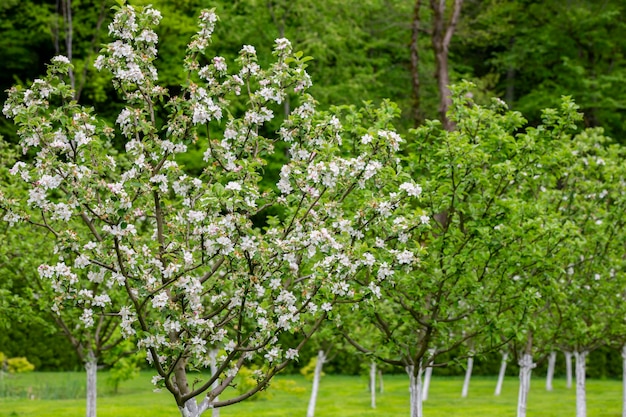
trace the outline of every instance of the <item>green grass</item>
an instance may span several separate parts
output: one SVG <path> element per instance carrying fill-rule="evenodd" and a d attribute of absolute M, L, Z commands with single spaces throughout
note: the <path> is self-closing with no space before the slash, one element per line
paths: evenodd
<path fill-rule="evenodd" d="M 6 376 L 0 383 L 0 417 L 84 417 L 84 375 L 80 373 L 32 373 L 15 376 Z M 405 375 L 387 375 L 384 379 L 385 392 L 377 395 L 377 410 L 371 410 L 365 378 L 356 376 L 326 376 L 322 379 L 316 411 L 317 417 L 404 417 L 408 415 L 408 383 Z M 425 417 L 465 417 L 469 416 L 490 417 L 514 417 L 516 413 L 517 389 L 517 377 L 506 378 L 501 397 L 494 397 L 495 377 L 476 377 L 472 379 L 468 398 L 461 399 L 462 377 L 439 377 L 434 375 L 429 398 L 424 405 Z M 113 395 L 106 381 L 106 373 L 99 374 L 98 417 L 133 417 L 137 416 L 172 417 L 180 415 L 168 392 L 153 393 L 150 388 L 151 373 L 145 371 L 139 378 L 121 384 L 118 395 Z M 275 387 L 285 386 L 284 380 L 295 380 L 295 386 L 287 390 L 274 388 L 264 398 L 235 405 L 221 410 L 221 417 L 288 417 L 305 416 L 307 407 L 310 383 L 300 376 L 279 376 Z M 543 379 L 532 380 L 528 411 L 528 417 L 569 417 L 575 415 L 575 391 L 566 389 L 564 380 L 556 379 L 553 392 L 546 392 Z M 588 417 L 621 417 L 621 382 L 613 380 L 589 380 L 587 385 Z"/>

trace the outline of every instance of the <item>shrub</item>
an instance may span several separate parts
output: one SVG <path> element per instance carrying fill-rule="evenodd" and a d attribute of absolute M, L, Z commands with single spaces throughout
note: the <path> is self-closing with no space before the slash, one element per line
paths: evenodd
<path fill-rule="evenodd" d="M 24 357 L 16 357 L 14 358 L 10 358 L 6 360 L 7 365 L 9 373 L 21 373 L 33 371 L 36 367 L 31 363 Z"/>

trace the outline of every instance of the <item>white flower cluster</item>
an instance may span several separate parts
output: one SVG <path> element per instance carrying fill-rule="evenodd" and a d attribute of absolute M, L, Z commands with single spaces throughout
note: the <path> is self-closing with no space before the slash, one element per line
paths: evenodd
<path fill-rule="evenodd" d="M 109 34 L 118 39 L 105 47 L 104 54 L 98 56 L 94 65 L 99 71 L 105 68 L 110 69 L 115 78 L 121 82 L 139 85 L 144 85 L 147 80 L 157 80 L 157 71 L 152 62 L 156 57 L 157 53 L 156 45 L 158 38 L 156 34 L 150 27 L 158 25 L 161 18 L 160 13 L 149 5 L 138 10 L 131 6 L 127 6 L 120 9 L 113 21 L 109 25 Z"/>

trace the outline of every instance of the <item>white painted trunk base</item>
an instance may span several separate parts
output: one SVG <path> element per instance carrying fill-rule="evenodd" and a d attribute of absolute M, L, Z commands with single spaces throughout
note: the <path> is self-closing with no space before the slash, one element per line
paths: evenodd
<path fill-rule="evenodd" d="M 318 353 L 317 360 L 315 368 L 314 373 L 311 396 L 309 402 L 307 412 L 307 417 L 314 417 L 315 411 L 316 402 L 319 389 L 319 385 L 321 377 L 322 369 L 326 358 L 325 354 L 323 350 L 319 350 Z"/>
<path fill-rule="evenodd" d="M 572 385 L 572 353 L 570 352 L 564 352 L 566 365 L 566 388 L 571 389 Z"/>
<path fill-rule="evenodd" d="M 498 379 L 494 394 L 495 396 L 499 396 L 501 393 L 504 378 L 506 370 L 508 357 L 508 352 L 503 352 L 502 354 L 502 358 L 499 372 Z"/>
<path fill-rule="evenodd" d="M 553 381 L 556 359 L 556 351 L 551 351 L 548 360 L 548 366 L 546 378 L 546 390 L 548 391 L 552 391 L 553 389 Z"/>
<path fill-rule="evenodd" d="M 418 371 L 416 376 L 414 373 L 414 368 L 412 365 L 405 368 L 406 371 L 409 377 L 410 407 L 410 417 L 423 417 L 422 394 L 422 369 L 421 362 L 418 366 Z"/>
<path fill-rule="evenodd" d="M 525 353 L 519 362 L 520 370 L 520 381 L 517 412 L 517 417 L 526 417 L 527 406 L 532 370 L 537 365 L 533 362 L 532 355 Z"/>
<path fill-rule="evenodd" d="M 623 367 L 623 382 L 622 380 L 623 388 L 623 398 L 622 413 L 622 417 L 626 417 L 626 344 L 622 346 L 622 348 L 621 353 L 623 361 L 622 365 Z"/>
<path fill-rule="evenodd" d="M 379 389 L 379 393 L 381 393 L 381 395 L 384 391 L 384 387 L 382 370 L 380 369 L 379 368 L 378 373 Z"/>
<path fill-rule="evenodd" d="M 369 384 L 371 400 L 371 408 L 375 409 L 376 407 L 376 364 L 375 362 L 371 362 L 370 367 L 370 384 Z"/>
<path fill-rule="evenodd" d="M 422 394 L 422 401 L 426 401 L 428 398 L 429 388 L 431 380 L 433 368 L 430 366 L 426 368 L 424 375 L 424 380 Z"/>
<path fill-rule="evenodd" d="M 585 376 L 586 368 L 586 358 L 588 354 L 588 351 L 583 351 L 579 352 L 575 351 L 574 354 L 575 358 L 576 374 L 576 417 L 586 417 L 586 374 Z"/>
<path fill-rule="evenodd" d="M 467 367 L 464 382 L 462 390 L 462 396 L 463 398 L 467 397 L 469 389 L 469 385 L 471 377 L 473 365 L 473 357 L 469 356 L 467 363 Z"/>
<path fill-rule="evenodd" d="M 184 407 L 179 407 L 182 417 L 199 417 L 209 408 L 209 404 L 206 397 L 199 405 L 195 398 L 191 398 L 185 403 Z"/>
<path fill-rule="evenodd" d="M 87 361 L 85 362 L 86 378 L 86 417 L 96 417 L 97 415 L 96 411 L 97 397 L 97 359 L 91 351 L 89 351 L 87 357 Z"/>

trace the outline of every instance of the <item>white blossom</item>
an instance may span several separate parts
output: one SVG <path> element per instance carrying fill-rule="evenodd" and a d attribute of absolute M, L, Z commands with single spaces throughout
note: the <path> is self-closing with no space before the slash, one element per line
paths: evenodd
<path fill-rule="evenodd" d="M 167 293 L 166 293 L 162 291 L 153 297 L 152 302 L 152 306 L 157 309 L 161 309 L 167 305 L 169 299 Z"/>
<path fill-rule="evenodd" d="M 85 308 L 80 318 L 86 328 L 90 328 L 94 325 L 93 310 L 89 308 Z"/>
<path fill-rule="evenodd" d="M 414 257 L 413 253 L 407 250 L 403 250 L 405 251 L 399 252 L 396 256 L 397 260 L 399 264 L 410 264 L 414 261 Z"/>
<path fill-rule="evenodd" d="M 420 185 L 412 183 L 406 182 L 402 183 L 399 187 L 400 189 L 406 191 L 409 196 L 415 197 L 419 197 L 422 193 L 422 189 Z"/>
<path fill-rule="evenodd" d="M 226 191 L 227 190 L 236 191 L 240 191 L 242 190 L 242 186 L 240 182 L 236 181 L 231 181 L 224 187 Z"/>

